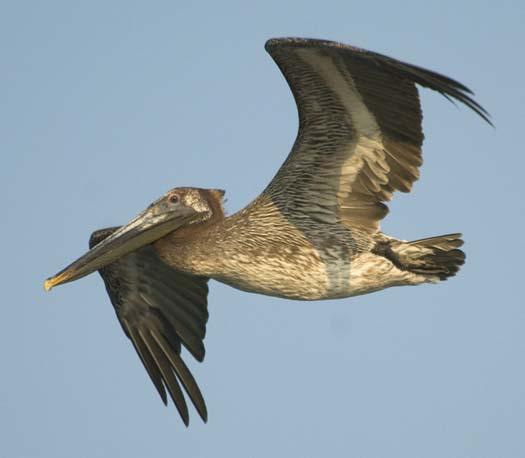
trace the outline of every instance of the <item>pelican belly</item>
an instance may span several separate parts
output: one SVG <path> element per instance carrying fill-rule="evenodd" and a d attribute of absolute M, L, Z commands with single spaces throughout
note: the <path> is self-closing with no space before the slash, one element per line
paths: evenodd
<path fill-rule="evenodd" d="M 209 275 L 216 280 L 244 291 L 290 299 L 305 300 L 315 300 L 324 298 L 330 289 L 330 279 L 326 268 L 317 254 L 312 251 L 307 256 L 305 252 L 299 256 L 293 253 L 293 248 L 284 246 L 278 256 L 258 256 L 251 253 L 236 252 L 230 255 L 227 262 L 223 264 L 221 268 Z"/>
<path fill-rule="evenodd" d="M 319 256 L 313 256 L 307 261 L 303 258 L 289 258 L 287 263 L 283 263 L 278 259 L 265 258 L 264 260 L 248 256 L 236 255 L 234 260 L 237 267 L 233 270 L 224 270 L 210 276 L 216 280 L 244 291 L 297 300 L 315 300 L 343 298 L 365 294 L 381 290 L 392 286 L 415 285 L 428 281 L 424 276 L 401 270 L 385 257 L 369 253 L 361 253 L 354 256 L 347 262 L 336 262 L 325 264 Z"/>

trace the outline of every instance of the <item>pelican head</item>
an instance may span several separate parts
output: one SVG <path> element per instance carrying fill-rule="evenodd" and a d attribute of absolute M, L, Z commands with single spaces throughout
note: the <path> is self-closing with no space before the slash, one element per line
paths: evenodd
<path fill-rule="evenodd" d="M 193 224 L 203 223 L 212 218 L 215 206 L 213 201 L 222 196 L 223 191 L 192 188 L 174 188 L 152 204 L 128 223 L 120 228 L 86 253 L 54 276 L 46 280 L 44 284 L 46 291 L 57 285 L 73 281 L 83 277 L 112 263 L 116 260 L 175 231 Z"/>

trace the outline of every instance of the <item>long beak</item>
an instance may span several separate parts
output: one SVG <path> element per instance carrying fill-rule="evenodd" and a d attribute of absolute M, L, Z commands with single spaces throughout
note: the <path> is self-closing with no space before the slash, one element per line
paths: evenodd
<path fill-rule="evenodd" d="M 116 231 L 68 266 L 54 276 L 47 279 L 44 284 L 45 291 L 49 291 L 52 287 L 79 279 L 110 264 L 120 258 L 140 248 L 157 240 L 187 223 L 195 213 L 193 209 L 186 207 L 179 208 L 175 211 L 160 211 L 158 206 L 152 206 L 140 214 L 129 223 Z"/>

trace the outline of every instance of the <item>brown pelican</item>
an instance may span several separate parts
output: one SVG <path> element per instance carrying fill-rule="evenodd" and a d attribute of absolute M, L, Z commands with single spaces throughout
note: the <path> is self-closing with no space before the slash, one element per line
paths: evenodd
<path fill-rule="evenodd" d="M 394 238 L 381 233 L 378 225 L 388 212 L 385 202 L 390 200 L 394 191 L 408 192 L 419 175 L 423 137 L 421 123 L 422 117 L 416 84 L 436 91 L 448 98 L 460 101 L 490 123 L 488 113 L 471 97 L 472 92 L 462 84 L 440 74 L 375 53 L 334 42 L 308 39 L 287 38 L 268 40 L 266 49 L 282 71 L 294 95 L 299 115 L 299 131 L 291 153 L 264 192 L 245 208 L 229 217 L 225 216 L 222 203 L 224 191 L 212 189 L 182 188 L 172 189 L 123 227 L 100 230 L 91 235 L 89 251 L 45 283 L 45 289 L 75 280 L 99 270 L 119 320 L 165 404 L 168 391 L 185 424 L 190 420 L 181 383 L 202 419 L 207 420 L 206 406 L 196 382 L 181 358 L 181 343 L 199 361 L 203 361 L 205 328 L 208 317 L 207 304 L 208 282 L 211 278 L 245 291 L 290 299 L 307 300 L 342 298 L 369 293 L 393 286 L 435 283 L 455 275 L 464 262 L 461 235 L 457 233 L 411 241 Z"/>

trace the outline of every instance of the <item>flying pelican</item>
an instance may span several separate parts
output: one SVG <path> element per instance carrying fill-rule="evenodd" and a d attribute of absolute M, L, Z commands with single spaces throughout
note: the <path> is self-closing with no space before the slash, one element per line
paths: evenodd
<path fill-rule="evenodd" d="M 125 226 L 99 230 L 91 235 L 88 252 L 45 282 L 45 289 L 78 279 L 99 270 L 123 330 L 130 339 L 163 402 L 167 404 L 166 388 L 185 424 L 190 421 L 181 383 L 203 421 L 207 421 L 207 408 L 197 384 L 181 357 L 181 344 L 200 362 L 205 353 L 203 342 L 208 314 L 207 306 L 208 280 L 212 278 L 244 291 L 297 300 L 313 300 L 343 298 L 372 292 L 393 286 L 435 283 L 455 275 L 464 261 L 461 234 L 457 233 L 411 241 L 394 238 L 380 232 L 379 224 L 389 211 L 385 204 L 395 191 L 409 192 L 419 175 L 423 137 L 417 84 L 462 102 L 490 124 L 489 113 L 471 97 L 472 92 L 460 83 L 440 74 L 375 53 L 335 42 L 314 39 L 284 38 L 268 40 L 266 49 L 281 70 L 295 98 L 299 116 L 299 130 L 292 150 L 274 178 L 260 196 L 239 212 L 226 218 L 223 208 L 224 190 L 174 187 Z"/>

